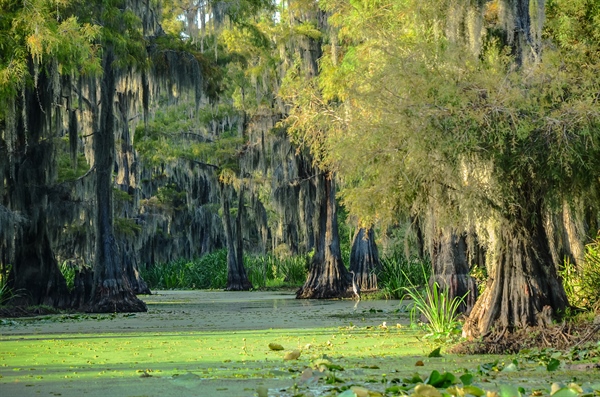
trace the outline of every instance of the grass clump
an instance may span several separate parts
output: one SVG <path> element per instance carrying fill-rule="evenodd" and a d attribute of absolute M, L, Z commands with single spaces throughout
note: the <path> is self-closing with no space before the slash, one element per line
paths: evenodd
<path fill-rule="evenodd" d="M 300 255 L 281 257 L 271 254 L 256 256 L 247 256 L 244 261 L 249 279 L 255 288 L 300 287 L 306 279 L 307 271 L 308 255 Z"/>
<path fill-rule="evenodd" d="M 467 294 L 460 297 L 450 297 L 450 292 L 448 288 L 443 288 L 436 282 L 429 281 L 421 288 L 415 285 L 402 288 L 405 293 L 413 302 L 413 306 L 411 310 L 411 322 L 415 324 L 419 323 L 419 318 L 423 319 L 423 325 L 430 336 L 439 337 L 448 337 L 457 333 L 460 329 L 461 324 L 459 320 L 459 307 L 465 299 Z M 426 272 L 423 268 L 424 276 Z"/>
<path fill-rule="evenodd" d="M 386 299 L 402 299 L 405 294 L 405 289 L 411 287 L 425 285 L 430 276 L 430 266 L 419 259 L 415 258 L 407 258 L 402 255 L 398 254 L 387 257 L 381 259 L 381 267 L 379 270 L 377 278 L 380 291 L 377 295 Z"/>
<path fill-rule="evenodd" d="M 182 259 L 167 263 L 162 263 L 141 270 L 142 277 L 146 282 L 150 289 L 220 289 L 225 288 L 227 281 L 227 250 L 220 250 L 205 255 L 199 258 L 192 260 L 188 260 Z"/>
<path fill-rule="evenodd" d="M 183 259 L 167 263 L 163 263 L 142 269 L 142 276 L 148 285 L 150 289 L 222 289 L 226 287 L 227 279 L 227 250 L 219 250 L 193 260 L 187 260 Z M 248 255 L 244 257 L 244 262 L 249 279 L 255 288 L 265 288 L 294 287 L 302 285 L 306 278 L 306 270 L 307 256 L 297 255 L 299 256 L 279 257 L 269 254 L 267 255 Z"/>

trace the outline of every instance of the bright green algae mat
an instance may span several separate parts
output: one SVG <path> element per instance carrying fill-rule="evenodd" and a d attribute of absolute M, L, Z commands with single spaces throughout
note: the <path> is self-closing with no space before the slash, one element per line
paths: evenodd
<path fill-rule="evenodd" d="M 442 357 L 427 357 L 437 345 L 409 326 L 408 314 L 401 301 L 302 301 L 285 292 L 157 291 L 155 295 L 144 297 L 150 307 L 148 313 L 91 315 L 81 314 L 43 316 L 26 319 L 0 319 L 0 397 L 18 396 L 107 397 L 164 397 L 201 396 L 246 397 L 250 396 L 309 397 L 348 395 L 348 387 L 359 386 L 396 396 L 404 391 L 414 394 L 415 379 L 425 381 L 438 371 L 440 379 L 447 379 L 445 373 L 472 376 L 473 391 L 502 391 L 502 386 L 521 387 L 523 391 L 501 397 L 549 396 L 552 382 L 575 383 L 594 393 L 595 378 L 600 379 L 600 370 L 571 370 L 565 356 L 557 356 L 561 364 L 550 373 L 540 360 L 549 354 L 490 356 L 449 355 L 442 349 Z M 302 352 L 297 360 L 284 360 L 285 354 L 294 350 Z M 273 351 L 268 347 L 273 343 L 282 345 L 285 350 Z M 584 393 L 564 393 L 555 397 L 578 397 Z M 321 364 L 323 358 L 330 364 L 325 371 Z"/>
<path fill-rule="evenodd" d="M 423 380 L 434 370 L 452 372 L 458 376 L 467 371 L 474 374 L 476 382 L 483 390 L 494 390 L 505 384 L 522 386 L 524 394 L 549 395 L 552 382 L 575 382 L 594 390 L 594 378 L 600 378 L 598 370 L 572 372 L 565 370 L 549 372 L 541 365 L 518 363 L 519 370 L 501 370 L 511 366 L 514 356 L 463 356 L 443 354 L 441 358 L 430 358 L 431 345 L 420 338 L 420 334 L 405 328 L 359 327 L 350 326 L 338 328 L 278 329 L 248 331 L 112 333 L 104 334 L 18 335 L 0 337 L 0 396 L 55 395 L 72 396 L 83 392 L 87 395 L 124 396 L 253 396 L 260 385 L 269 388 L 269 396 L 339 395 L 322 378 L 320 387 L 301 387 L 302 371 L 323 357 L 344 369 L 333 373 L 339 380 L 338 385 L 355 384 L 382 391 L 393 381 L 420 375 Z M 299 360 L 283 360 L 286 351 L 301 350 Z M 284 351 L 271 351 L 268 343 L 282 344 Z"/>

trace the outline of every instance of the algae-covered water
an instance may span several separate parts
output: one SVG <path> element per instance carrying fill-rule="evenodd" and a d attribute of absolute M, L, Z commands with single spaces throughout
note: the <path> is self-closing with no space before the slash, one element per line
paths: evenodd
<path fill-rule="evenodd" d="M 291 292 L 264 292 L 162 291 L 143 297 L 149 308 L 148 313 L 103 315 L 55 315 L 24 319 L 0 319 L 0 396 L 138 396 L 221 396 L 236 397 L 352 395 L 351 386 L 357 391 L 370 390 L 372 395 L 382 394 L 397 395 L 412 386 L 406 382 L 418 376 L 425 381 L 433 371 L 473 375 L 473 385 L 482 390 L 494 390 L 505 384 L 519 384 L 525 394 L 549 395 L 552 382 L 576 382 L 594 393 L 594 370 L 574 372 L 565 368 L 549 373 L 544 366 L 514 362 L 512 356 L 455 356 L 442 353 L 442 357 L 428 357 L 435 344 L 423 338 L 423 333 L 410 328 L 406 306 L 398 301 L 297 300 Z M 284 350 L 272 350 L 269 345 L 279 344 Z"/>

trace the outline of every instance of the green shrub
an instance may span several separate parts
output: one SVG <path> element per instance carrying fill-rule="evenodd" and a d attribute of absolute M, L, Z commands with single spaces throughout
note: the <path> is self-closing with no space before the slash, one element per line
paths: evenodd
<path fill-rule="evenodd" d="M 578 267 L 567 259 L 560 273 L 567 296 L 570 304 L 581 309 L 590 311 L 600 309 L 600 299 L 598 292 L 600 289 L 600 235 L 591 243 L 586 246 L 584 259 Z"/>
<path fill-rule="evenodd" d="M 271 254 L 256 256 L 249 256 L 245 258 L 245 264 L 249 279 L 255 288 L 269 288 L 289 286 L 294 287 L 302 285 L 306 278 L 306 271 L 307 255 L 302 255 L 278 257 Z"/>
<path fill-rule="evenodd" d="M 142 270 L 142 276 L 148 285 L 150 289 L 222 289 L 226 287 L 227 279 L 227 250 L 219 250 L 194 260 L 179 260 L 168 263 L 157 264 Z M 255 288 L 290 286 L 299 286 L 306 280 L 306 256 L 292 256 L 279 259 L 272 254 L 259 256 L 244 256 L 244 262 L 248 277 Z"/>
<path fill-rule="evenodd" d="M 71 291 L 73 290 L 76 271 L 76 269 L 75 265 L 74 265 L 68 261 L 64 261 L 60 266 L 60 270 L 66 282 L 68 290 Z"/>
<path fill-rule="evenodd" d="M 142 276 L 148 285 L 150 289 L 221 289 L 225 288 L 227 281 L 227 254 L 226 250 L 219 250 L 190 261 L 183 259 L 167 263 L 162 263 L 147 267 L 141 271 Z"/>

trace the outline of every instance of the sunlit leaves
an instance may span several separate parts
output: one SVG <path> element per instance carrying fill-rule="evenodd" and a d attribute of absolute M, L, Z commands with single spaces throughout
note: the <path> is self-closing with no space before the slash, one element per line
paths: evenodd
<path fill-rule="evenodd" d="M 2 2 L 3 15 L 0 21 L 0 93 L 2 98 L 14 95 L 16 91 L 26 83 L 28 78 L 35 79 L 28 68 L 27 63 L 30 57 L 38 66 L 47 64 L 52 60 L 56 62 L 59 72 L 63 74 L 94 74 L 100 71 L 97 42 L 100 32 L 100 27 L 92 23 L 82 23 L 69 9 L 74 6 L 75 1 L 66 1 L 30 0 L 23 2 Z"/>

